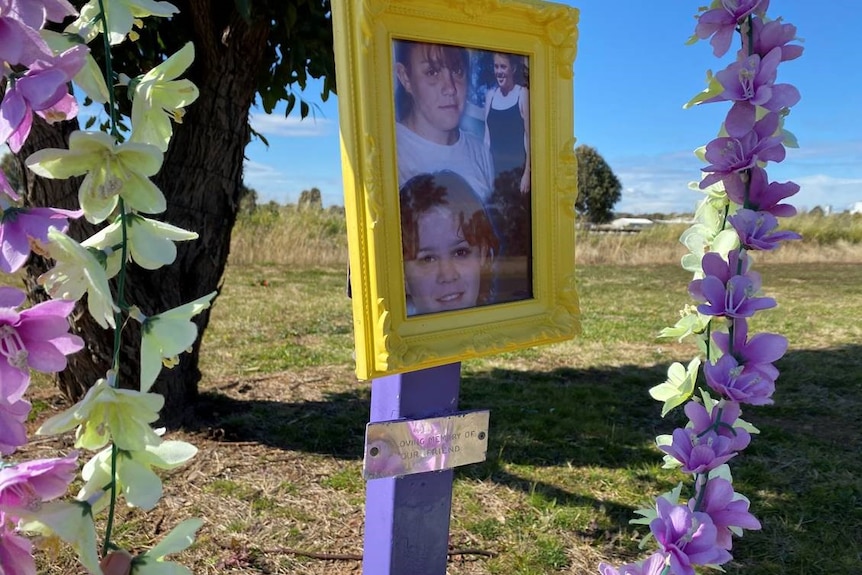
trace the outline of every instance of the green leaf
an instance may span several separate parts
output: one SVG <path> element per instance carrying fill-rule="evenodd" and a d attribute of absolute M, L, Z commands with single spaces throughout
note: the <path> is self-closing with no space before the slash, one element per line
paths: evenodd
<path fill-rule="evenodd" d="M 251 136 L 257 138 L 268 148 L 269 148 L 269 143 L 265 136 L 261 133 L 256 131 L 253 127 L 250 127 Z"/>

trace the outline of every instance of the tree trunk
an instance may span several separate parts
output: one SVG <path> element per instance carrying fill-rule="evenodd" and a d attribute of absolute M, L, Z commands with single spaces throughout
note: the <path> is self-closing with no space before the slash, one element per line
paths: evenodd
<path fill-rule="evenodd" d="M 156 218 L 198 233 L 199 240 L 178 243 L 178 256 L 174 265 L 152 272 L 130 265 L 124 300 L 139 307 L 145 315 L 154 315 L 218 290 L 227 261 L 231 234 L 239 207 L 244 151 L 250 137 L 248 115 L 254 96 L 269 29 L 268 23 L 246 23 L 232 10 L 214 0 L 190 0 L 173 3 L 180 8 L 179 16 L 193 32 L 196 55 L 192 69 L 185 75 L 199 87 L 200 97 L 186 111 L 182 124 L 174 124 L 174 133 L 161 170 L 154 180 L 167 198 L 167 211 Z M 75 331 L 87 341 L 87 348 L 69 358 L 69 368 L 59 375 L 59 388 L 75 401 L 109 368 L 113 345 L 113 332 L 100 328 L 80 304 L 73 320 Z M 181 355 L 179 364 L 171 369 L 163 368 L 153 390 L 166 396 L 161 422 L 171 427 L 181 425 L 194 403 L 201 374 L 199 368 L 200 337 L 189 352 Z M 35 205 L 75 207 L 80 181 L 46 181 L 28 174 L 29 201 Z M 134 388 L 139 384 L 139 326 L 132 320 L 124 329 L 120 386 Z M 19 157 L 45 147 L 65 147 L 75 123 L 48 126 L 40 122 Z M 28 284 L 35 299 L 45 299 L 35 283 L 35 278 L 47 268 L 41 258 L 34 258 L 28 268 Z M 76 222 L 71 234 L 79 240 L 93 232 L 93 228 Z M 201 335 L 208 324 L 210 309 L 195 317 Z"/>

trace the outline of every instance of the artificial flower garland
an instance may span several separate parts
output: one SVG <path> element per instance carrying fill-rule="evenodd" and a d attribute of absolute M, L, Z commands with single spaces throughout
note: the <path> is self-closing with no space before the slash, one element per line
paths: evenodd
<path fill-rule="evenodd" d="M 131 133 L 121 135 L 113 86 L 122 84 L 111 69 L 111 46 L 138 36 L 133 28 L 146 16 L 171 17 L 178 9 L 168 2 L 149 0 L 89 0 L 78 13 L 68 0 L 0 0 L 0 56 L 6 88 L 0 108 L 0 140 L 17 153 L 29 136 L 34 113 L 49 122 L 74 119 L 80 107 L 67 85 L 74 82 L 90 100 L 108 106 L 110 133 L 79 131 L 70 134 L 69 149 L 44 149 L 33 154 L 24 162 L 33 173 L 50 179 L 84 175 L 79 192 L 80 211 L 24 206 L 18 193 L 0 172 L 0 270 L 10 275 L 23 268 L 32 250 L 55 259 L 55 266 L 38 279 L 51 300 L 23 309 L 26 294 L 16 288 L 0 287 L 0 571 L 10 575 L 36 575 L 30 535 L 60 538 L 74 549 L 82 566 L 91 574 L 191 573 L 188 569 L 164 558 L 189 546 L 202 523 L 199 519 L 184 520 L 151 550 L 133 557 L 116 547 L 111 537 L 119 494 L 127 505 L 149 511 L 162 495 L 162 483 L 152 468 L 171 469 L 186 463 L 198 450 L 189 443 L 161 439 L 165 430 L 152 428 L 165 399 L 150 390 L 164 364 L 170 366 L 198 337 L 192 317 L 208 307 L 215 294 L 149 317 L 125 300 L 126 267 L 131 262 L 151 271 L 174 262 L 177 242 L 195 239 L 198 234 L 141 216 L 162 213 L 167 208 L 164 196 L 151 179 L 159 170 L 172 133 L 172 124 L 199 95 L 195 85 L 180 77 L 195 58 L 192 43 L 125 87 L 132 102 Z M 76 405 L 44 422 L 37 434 L 52 434 L 75 430 L 75 449 L 98 452 L 80 469 L 84 487 L 70 500 L 61 500 L 79 470 L 78 450 L 61 457 L 22 462 L 9 459 L 28 440 L 24 424 L 32 406 L 25 398 L 32 369 L 53 374 L 66 368 L 67 356 L 84 348 L 84 340 L 69 332 L 69 317 L 77 301 L 86 294 L 89 312 L 104 329 L 122 330 L 126 317 L 142 323 L 141 376 L 138 389 L 121 389 L 118 384 L 120 355 L 118 334 L 113 364 Z M 110 222 L 89 239 L 79 242 L 67 235 L 69 220 L 82 217 L 95 224 Z M 101 38 L 107 55 L 104 73 L 99 70 L 85 43 Z M 107 508 L 106 532 L 99 546 L 93 517 Z M 49 22 L 59 23 L 74 17 L 62 34 L 44 29 Z"/>
<path fill-rule="evenodd" d="M 641 561 L 615 567 L 604 562 L 599 565 L 601 575 L 694 575 L 696 566 L 717 567 L 731 560 L 733 537 L 762 526 L 749 510 L 749 501 L 734 490 L 728 462 L 746 448 L 758 430 L 740 417 L 743 405 L 770 405 L 779 373 L 774 363 L 783 356 L 789 344 L 783 336 L 770 333 L 749 334 L 749 319 L 758 311 L 775 307 L 776 300 L 762 295 L 760 274 L 752 270 L 752 251 L 776 249 L 783 241 L 801 238 L 797 233 L 778 230 L 778 217 L 794 216 L 796 209 L 783 201 L 800 190 L 794 182 L 769 182 L 764 166 L 785 159 L 786 147 L 796 145 L 795 137 L 783 128 L 783 119 L 801 97 L 794 85 L 776 83 L 778 64 L 799 57 L 803 48 L 796 43 L 796 26 L 766 17 L 769 0 L 715 0 L 701 11 L 691 42 L 709 38 L 716 58 L 727 53 L 736 33 L 742 41 L 735 61 L 715 75 L 707 74 L 708 87 L 685 105 L 732 101 L 719 136 L 695 153 L 706 163 L 703 179 L 691 186 L 707 194 L 696 207 L 696 223 L 679 238 L 690 252 L 681 259 L 683 268 L 695 274 L 688 290 L 696 302 L 685 306 L 676 325 L 662 330 L 660 337 L 693 338 L 701 352 L 687 365 L 671 364 L 666 381 L 650 389 L 651 396 L 663 403 L 662 416 L 683 404 L 688 424 L 656 439 L 657 446 L 665 453 L 665 467 L 677 468 L 693 477 L 693 495 L 682 500 L 683 484 L 656 499 L 655 506 L 637 511 L 640 516 L 631 522 L 648 525 L 650 533 L 641 546 L 654 539 L 659 549 Z"/>

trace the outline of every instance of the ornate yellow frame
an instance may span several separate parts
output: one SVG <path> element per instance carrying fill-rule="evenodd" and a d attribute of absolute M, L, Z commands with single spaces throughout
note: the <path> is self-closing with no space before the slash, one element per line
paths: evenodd
<path fill-rule="evenodd" d="M 341 132 L 341 146 L 351 273 L 357 377 L 364 380 L 567 339 L 580 332 L 579 311 L 574 274 L 574 206 L 577 196 L 577 170 L 573 129 L 573 65 L 576 54 L 578 10 L 563 5 L 532 0 L 332 0 Z M 530 64 L 533 249 L 533 298 L 525 300 L 434 314 L 407 317 L 402 257 L 394 122 L 392 44 L 398 38 L 528 55 Z"/>

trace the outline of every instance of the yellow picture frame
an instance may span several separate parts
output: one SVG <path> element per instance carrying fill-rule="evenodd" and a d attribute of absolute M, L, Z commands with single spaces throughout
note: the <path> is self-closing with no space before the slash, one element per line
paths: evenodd
<path fill-rule="evenodd" d="M 577 169 L 573 123 L 573 67 L 577 46 L 578 9 L 550 2 L 517 0 L 332 0 L 340 120 L 342 164 L 348 236 L 357 377 L 362 380 L 447 364 L 472 358 L 570 339 L 580 331 L 579 306 L 575 283 L 574 256 L 575 202 L 577 198 Z M 396 152 L 396 107 L 394 90 L 409 84 L 394 52 L 403 42 L 460 49 L 489 63 L 490 54 L 516 55 L 528 70 L 529 102 L 523 121 L 530 123 L 524 143 L 528 156 L 528 240 L 527 291 L 502 303 L 478 304 L 452 311 L 416 312 L 411 303 L 418 288 L 411 290 L 414 258 L 407 262 L 399 192 L 399 167 L 406 163 Z M 505 252 L 498 243 L 482 255 Z M 485 101 L 493 86 L 485 87 Z M 458 70 L 461 79 L 468 73 Z"/>

